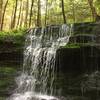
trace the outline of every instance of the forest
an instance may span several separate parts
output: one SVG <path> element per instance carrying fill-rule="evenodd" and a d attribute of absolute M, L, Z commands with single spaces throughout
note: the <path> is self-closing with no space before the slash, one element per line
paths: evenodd
<path fill-rule="evenodd" d="M 0 0 L 0 100 L 100 100 L 100 0 Z"/>
<path fill-rule="evenodd" d="M 90 22 L 98 22 L 100 19 L 100 0 L 0 0 L 0 31 L 7 30 L 29 28 L 33 27 L 37 27 L 51 25 L 55 24 L 72 23 Z"/>

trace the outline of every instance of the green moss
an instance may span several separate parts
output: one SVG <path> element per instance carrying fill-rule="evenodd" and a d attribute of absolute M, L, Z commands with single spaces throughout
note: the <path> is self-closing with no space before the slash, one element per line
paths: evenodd
<path fill-rule="evenodd" d="M 89 43 L 70 43 L 66 45 L 61 47 L 62 48 L 79 48 L 89 46 L 95 46 L 95 43 L 91 42 L 87 42 Z"/>
<path fill-rule="evenodd" d="M 68 44 L 60 48 L 80 48 L 80 44 L 76 44 L 72 43 L 74 44 Z"/>
<path fill-rule="evenodd" d="M 16 71 L 16 69 L 9 67 L 0 67 L 0 73 L 3 74 L 14 74 Z"/>
<path fill-rule="evenodd" d="M 2 44 L 4 42 L 10 42 L 14 44 L 16 44 L 16 46 L 19 45 L 17 46 L 23 45 L 25 37 L 26 31 L 26 29 L 18 29 L 20 30 L 16 30 L 2 31 L 0 33 L 0 44 Z"/>
<path fill-rule="evenodd" d="M 0 37 L 9 36 L 20 36 L 24 35 L 27 29 L 14 29 L 16 30 L 3 31 L 0 32 Z"/>
<path fill-rule="evenodd" d="M 0 82 L 0 90 L 7 90 L 7 88 L 10 88 L 8 87 L 14 83 L 14 79 L 10 78 L 11 79 L 1 79 Z"/>
<path fill-rule="evenodd" d="M 23 51 L 23 49 L 25 41 L 26 29 L 22 29 L 24 30 L 18 30 L 4 31 L 0 32 L 0 51 L 2 52 L 6 52 L 19 51 Z"/>
<path fill-rule="evenodd" d="M 6 100 L 6 98 L 4 97 L 0 97 L 0 100 Z"/>

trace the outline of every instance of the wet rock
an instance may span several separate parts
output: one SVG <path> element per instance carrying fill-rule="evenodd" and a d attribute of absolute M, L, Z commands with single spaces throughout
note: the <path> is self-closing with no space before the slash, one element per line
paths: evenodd
<path fill-rule="evenodd" d="M 73 27 L 73 30 L 74 34 L 94 34 L 99 33 L 100 27 L 99 29 L 100 23 L 93 23 L 89 22 L 85 22 L 83 23 L 75 23 Z M 97 32 L 97 30 L 98 30 L 98 31 Z"/>
<path fill-rule="evenodd" d="M 98 90 L 99 94 L 100 89 L 99 91 L 100 88 L 96 88 L 99 87 L 100 80 L 98 76 L 97 78 L 98 74 L 97 71 L 93 77 L 93 75 L 92 73 L 98 70 L 99 72 L 100 70 L 100 50 L 95 46 L 82 46 L 84 47 L 76 48 L 62 48 L 57 51 L 56 65 L 58 72 L 58 81 L 56 84 L 60 87 L 62 88 L 62 92 L 61 90 L 62 95 L 67 97 L 67 95 L 76 95 L 81 96 L 82 94 L 82 86 L 86 87 L 83 89 L 86 89 L 85 93 L 87 97 L 91 97 L 91 99 L 93 94 L 94 94 L 94 98 L 97 98 L 96 97 L 97 93 L 96 91 Z M 86 78 L 82 77 L 87 73 L 87 74 L 91 73 L 88 79 L 89 80 L 84 80 L 88 78 Z M 84 84 L 84 85 L 81 84 L 85 83 Z M 57 84 L 58 82 L 59 84 Z M 72 100 L 74 100 L 73 98 Z M 96 100 L 96 99 L 93 99 L 95 100 Z M 96 83 L 97 82 L 99 83 Z"/>
<path fill-rule="evenodd" d="M 70 43 L 96 43 L 97 39 L 96 35 L 90 34 L 76 34 L 78 35 L 71 36 L 69 42 Z"/>
<path fill-rule="evenodd" d="M 56 63 L 57 63 L 56 66 L 61 70 L 65 72 L 75 71 L 78 72 L 82 72 L 80 71 L 84 72 L 87 71 L 91 71 L 91 70 L 93 71 L 97 69 L 97 67 L 100 71 L 100 68 L 97 66 L 95 65 L 100 65 L 99 61 L 100 59 L 100 50 L 95 46 L 80 46 L 80 48 L 62 48 L 57 50 Z"/>

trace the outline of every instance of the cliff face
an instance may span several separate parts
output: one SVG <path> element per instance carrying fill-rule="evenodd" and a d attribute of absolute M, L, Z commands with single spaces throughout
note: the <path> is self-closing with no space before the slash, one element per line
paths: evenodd
<path fill-rule="evenodd" d="M 59 90 L 58 86 L 59 87 L 61 87 L 61 92 L 63 96 L 67 96 L 69 95 L 74 97 L 75 98 L 76 98 L 75 100 L 82 100 L 80 99 L 87 100 L 98 100 L 98 98 L 100 98 L 100 78 L 99 80 L 100 74 L 100 38 L 99 33 L 100 35 L 100 28 L 99 30 L 100 24 L 94 23 L 75 23 L 73 29 L 73 36 L 71 36 L 69 43 L 69 44 L 64 47 L 61 47 L 61 48 L 57 50 L 56 62 L 56 66 L 58 70 L 58 76 L 57 80 L 60 85 L 59 85 L 56 83 L 58 85 L 57 89 Z M 75 99 L 71 99 L 73 100 Z"/>
<path fill-rule="evenodd" d="M 94 98 L 98 98 L 98 94 L 95 93 L 100 92 L 99 89 L 99 78 L 94 78 L 98 76 L 99 77 L 100 65 L 100 48 L 99 44 L 100 42 L 99 34 L 100 32 L 98 27 L 100 26 L 95 23 L 85 23 L 83 24 L 74 24 L 74 28 L 73 30 L 74 34 L 71 38 L 70 40 L 70 44 L 79 43 L 78 46 L 66 46 L 61 48 L 57 50 L 56 61 L 57 72 L 57 76 L 56 85 L 59 92 L 60 90 L 61 95 L 65 96 L 72 95 L 81 97 L 84 93 L 84 97 L 88 97 L 88 99 L 86 100 L 97 100 Z M 2 97 L 2 98 L 10 95 L 13 91 L 16 86 L 15 81 L 15 77 L 19 75 L 21 70 L 22 70 L 23 60 L 24 40 L 25 40 L 24 36 L 17 39 L 17 43 L 14 39 L 10 38 L 7 38 L 0 40 L 0 97 Z M 91 79 L 91 74 L 94 73 L 94 75 L 96 71 L 96 76 L 95 75 Z M 83 43 L 84 44 L 85 43 L 89 45 L 80 45 Z M 84 89 L 85 89 L 84 87 L 86 87 L 86 93 Z M 90 35 L 86 35 L 87 32 Z M 91 81 L 89 80 L 95 80 L 93 81 L 89 82 Z M 91 95 L 94 94 L 96 95 Z M 91 34 L 92 32 L 92 36 Z M 97 81 L 98 79 L 98 83 Z"/>
<path fill-rule="evenodd" d="M 22 69 L 23 59 L 23 48 L 24 46 L 22 42 L 18 43 L 18 42 L 16 44 L 16 41 L 11 39 L 6 38 L 4 39 L 0 39 L 0 100 L 5 100 L 5 97 L 9 96 L 13 90 L 14 90 L 16 86 L 15 81 L 15 77 L 20 73 L 18 72 Z M 23 37 L 22 40 L 24 43 Z M 21 40 L 17 40 L 19 41 Z"/>
<path fill-rule="evenodd" d="M 95 46 L 81 46 L 83 47 L 73 48 L 64 48 L 58 49 L 56 59 L 56 65 L 58 72 L 57 77 L 57 83 L 56 83 L 58 87 L 57 88 L 58 90 L 61 89 L 61 92 L 63 96 L 68 96 L 68 95 L 72 96 L 78 99 L 74 99 L 76 100 L 81 100 L 83 97 L 83 100 L 96 100 L 100 97 L 99 92 L 100 94 L 100 49 L 99 49 Z M 73 98 L 72 100 L 74 100 Z M 60 84 L 57 84 L 58 83 Z"/>

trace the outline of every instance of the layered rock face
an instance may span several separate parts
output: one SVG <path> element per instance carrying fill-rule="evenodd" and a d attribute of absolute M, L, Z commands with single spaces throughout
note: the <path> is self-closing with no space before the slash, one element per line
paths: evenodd
<path fill-rule="evenodd" d="M 5 41 L 0 41 L 0 100 L 5 100 L 5 98 L 11 94 L 12 94 L 13 90 L 14 90 L 16 85 L 15 82 L 15 77 L 20 73 L 18 72 L 22 69 L 23 55 L 23 46 L 17 46 L 15 42 L 14 44 L 14 41 L 12 41 L 8 40 L 10 41 L 3 40 Z"/>
<path fill-rule="evenodd" d="M 78 98 L 86 98 L 83 100 L 97 100 L 99 97 L 100 92 L 99 87 L 100 89 L 99 82 L 100 82 L 99 78 L 100 74 L 99 75 L 100 67 L 100 45 L 99 47 L 100 41 L 100 30 L 99 28 L 100 24 L 94 23 L 84 23 L 80 24 L 74 24 L 73 30 L 74 34 L 70 39 L 69 44 L 75 44 L 79 43 L 79 46 L 71 47 L 63 47 L 57 50 L 56 61 L 57 73 L 56 88 L 57 88 L 59 92 L 58 96 L 60 93 L 63 97 L 64 96 L 68 97 L 68 95 L 74 96 L 78 100 Z M 1 98 L 0 99 L 3 100 L 3 98 L 8 96 L 12 93 L 16 86 L 14 78 L 20 74 L 21 69 L 22 71 L 23 57 L 23 53 L 24 45 L 16 45 L 12 39 L 12 41 L 8 40 L 6 41 L 1 41 L 0 44 L 0 96 Z"/>

